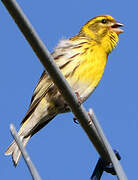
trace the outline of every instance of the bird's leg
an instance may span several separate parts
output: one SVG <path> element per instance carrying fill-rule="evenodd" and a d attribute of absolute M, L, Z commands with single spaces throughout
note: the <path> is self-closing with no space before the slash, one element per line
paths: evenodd
<path fill-rule="evenodd" d="M 79 124 L 79 123 L 76 117 L 73 118 L 74 123 Z M 92 121 L 93 121 L 91 116 L 89 112 L 88 111 L 89 120 L 90 118 L 90 123 L 92 123 Z"/>
<path fill-rule="evenodd" d="M 93 120 L 91 115 L 88 111 L 89 120 L 89 124 L 92 124 L 93 122 Z"/>
<path fill-rule="evenodd" d="M 75 92 L 76 96 L 78 100 L 78 102 L 81 106 L 82 103 L 82 100 L 78 92 Z M 79 122 L 78 122 L 76 117 L 74 117 L 73 120 L 76 124 L 79 124 Z"/>
<path fill-rule="evenodd" d="M 73 118 L 74 123 L 79 124 L 79 123 L 76 117 Z"/>
<path fill-rule="evenodd" d="M 78 92 L 75 92 L 76 96 L 78 100 L 78 103 L 81 104 L 82 104 L 82 100 Z"/>

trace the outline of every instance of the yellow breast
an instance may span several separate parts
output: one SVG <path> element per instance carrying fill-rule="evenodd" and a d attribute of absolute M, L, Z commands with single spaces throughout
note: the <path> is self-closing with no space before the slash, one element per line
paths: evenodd
<path fill-rule="evenodd" d="M 85 53 L 86 54 L 80 54 L 79 59 L 80 57 L 79 65 L 77 69 L 76 69 L 74 73 L 71 81 L 70 84 L 74 90 L 78 92 L 83 99 L 84 100 L 88 98 L 88 97 L 96 87 L 98 84 L 103 74 L 104 70 L 107 60 L 107 55 L 103 49 L 103 48 L 97 45 L 98 46 L 89 47 Z"/>

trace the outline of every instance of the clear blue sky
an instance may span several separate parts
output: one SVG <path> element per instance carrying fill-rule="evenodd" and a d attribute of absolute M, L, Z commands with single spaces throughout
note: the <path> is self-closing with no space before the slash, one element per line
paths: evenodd
<path fill-rule="evenodd" d="M 100 122 L 109 141 L 114 149 L 118 149 L 122 157 L 121 163 L 129 179 L 137 179 L 138 175 L 137 176 L 138 129 L 138 64 L 137 55 L 138 49 L 137 42 L 138 22 L 137 9 L 138 5 L 137 1 L 122 1 L 118 0 L 114 1 L 109 0 L 99 1 L 82 0 L 78 1 L 71 0 L 67 1 L 60 0 L 58 1 L 53 0 L 47 1 L 30 0 L 28 1 L 20 1 L 20 4 L 27 16 L 48 48 L 51 52 L 61 38 L 67 38 L 75 35 L 88 20 L 95 16 L 103 14 L 110 14 L 119 21 L 125 24 L 125 33 L 120 35 L 120 40 L 118 46 L 109 57 L 106 69 L 102 79 L 96 90 L 84 105 L 88 109 L 92 106 Z M 5 8 L 1 2 L 0 11 L 0 19 L 1 25 L 0 32 L 0 80 L 1 84 L 0 89 L 0 107 L 1 113 L 0 117 L 1 121 L 0 139 L 0 177 L 5 180 L 12 179 L 17 180 L 32 179 L 24 162 L 23 158 L 21 158 L 19 165 L 16 169 L 12 166 L 11 158 L 4 156 L 4 151 L 12 140 L 9 130 L 9 124 L 13 123 L 18 130 L 21 121 L 28 108 L 33 90 L 43 70 L 42 66 L 19 30 L 9 15 Z M 47 180 L 64 179 L 68 180 L 73 179 L 85 180 L 89 179 L 97 161 L 99 156 L 81 127 L 73 122 L 73 116 L 71 112 L 67 114 L 59 115 L 36 135 L 31 139 L 27 146 L 27 149 L 42 178 Z M 104 173 L 102 180 L 117 179 L 108 174 Z"/>

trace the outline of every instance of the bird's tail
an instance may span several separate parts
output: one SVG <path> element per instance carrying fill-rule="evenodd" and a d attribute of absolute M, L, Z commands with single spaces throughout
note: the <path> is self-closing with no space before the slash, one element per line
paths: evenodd
<path fill-rule="evenodd" d="M 13 163 L 16 168 L 17 165 L 21 155 L 21 151 L 20 151 L 18 146 L 15 141 L 13 141 L 6 151 L 5 154 L 6 155 L 11 155 L 12 157 Z M 20 140 L 21 140 L 24 147 L 25 147 L 27 143 L 31 137 L 31 135 L 27 137 L 24 137 L 20 135 Z"/>

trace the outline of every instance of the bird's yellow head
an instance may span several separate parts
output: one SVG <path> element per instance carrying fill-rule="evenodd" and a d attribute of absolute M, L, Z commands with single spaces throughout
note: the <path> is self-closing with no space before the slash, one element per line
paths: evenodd
<path fill-rule="evenodd" d="M 108 15 L 102 15 L 94 18 L 87 22 L 82 28 L 79 34 L 80 36 L 84 36 L 88 38 L 93 40 L 102 45 L 102 46 L 108 54 L 113 50 L 116 45 L 118 41 L 118 35 L 123 32 L 123 30 L 119 28 L 124 25 L 120 23 L 115 20 L 112 16 Z"/>

